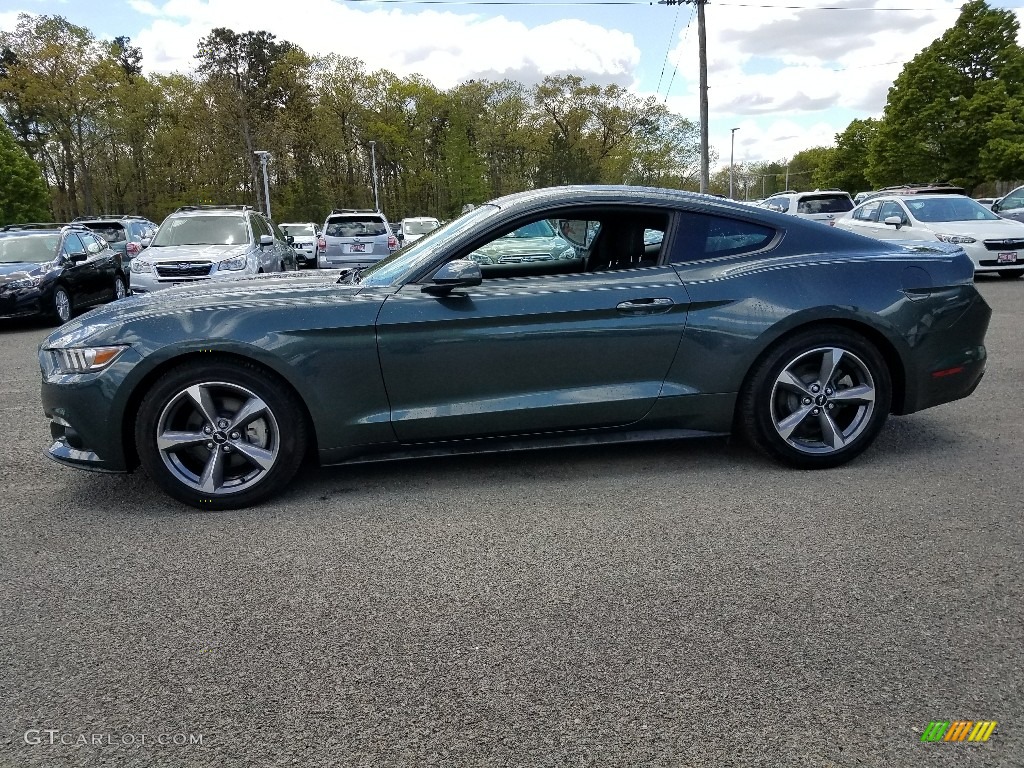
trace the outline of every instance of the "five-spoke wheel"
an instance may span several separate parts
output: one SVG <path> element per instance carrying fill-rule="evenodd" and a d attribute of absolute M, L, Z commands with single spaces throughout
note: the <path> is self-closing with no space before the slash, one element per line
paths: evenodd
<path fill-rule="evenodd" d="M 222 509 L 251 505 L 279 491 L 292 477 L 302 460 L 305 442 L 305 420 L 288 386 L 246 364 L 223 363 L 199 367 L 192 365 L 174 371 L 159 382 L 142 402 L 135 431 L 140 459 L 149 474 L 176 498 L 197 507 Z"/>
<path fill-rule="evenodd" d="M 72 302 L 69 294 L 64 286 L 58 285 L 54 290 L 52 301 L 52 305 L 53 313 L 59 323 L 63 324 L 69 321 L 72 315 Z"/>
<path fill-rule="evenodd" d="M 883 358 L 871 344 L 861 337 L 844 329 L 836 328 L 801 333 L 774 348 L 754 371 L 741 396 L 741 416 L 746 434 L 756 446 L 791 464 L 804 467 L 836 466 L 856 456 L 872 442 L 886 419 L 891 405 L 891 380 Z"/>

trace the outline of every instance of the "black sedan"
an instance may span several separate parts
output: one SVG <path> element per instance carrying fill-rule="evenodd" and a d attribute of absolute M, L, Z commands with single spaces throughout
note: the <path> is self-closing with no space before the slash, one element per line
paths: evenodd
<path fill-rule="evenodd" d="M 48 454 L 65 465 L 123 473 L 141 465 L 171 496 L 200 508 L 230 508 L 254 504 L 282 490 L 308 454 L 324 465 L 406 456 L 726 434 L 736 429 L 764 452 L 796 468 L 826 468 L 851 460 L 871 444 L 890 414 L 907 414 L 970 395 L 983 376 L 990 309 L 975 289 L 971 260 L 957 246 L 885 243 L 792 216 L 685 192 L 617 187 L 570 187 L 519 193 L 476 208 L 391 257 L 363 270 L 323 271 L 164 291 L 98 310 L 55 331 L 40 347 L 43 404 L 54 438 Z M 491 266 L 475 254 L 508 233 L 545 219 L 573 246 L 574 256 Z"/>
<path fill-rule="evenodd" d="M 77 310 L 96 304 L 122 298 L 126 295 L 128 282 L 120 254 L 110 248 L 107 243 L 84 226 L 34 225 L 30 227 L 13 225 L 0 229 L 0 319 L 38 315 L 49 316 L 62 323 L 68 321 Z"/>

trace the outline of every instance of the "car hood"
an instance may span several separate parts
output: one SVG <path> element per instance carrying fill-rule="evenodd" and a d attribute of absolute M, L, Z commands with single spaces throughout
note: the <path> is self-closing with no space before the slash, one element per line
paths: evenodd
<path fill-rule="evenodd" d="M 143 251 L 140 255 L 147 261 L 156 262 L 177 261 L 181 262 L 192 261 L 207 261 L 218 262 L 244 254 L 249 250 L 251 244 L 239 244 L 235 245 L 192 245 L 170 246 L 151 246 Z"/>
<path fill-rule="evenodd" d="M 38 276 L 48 271 L 52 264 L 49 262 L 42 263 L 34 262 L 16 262 L 14 263 L 4 263 L 0 264 L 0 288 L 8 283 L 32 276 Z"/>
<path fill-rule="evenodd" d="M 929 231 L 937 233 L 969 236 L 980 239 L 1024 238 L 1024 224 L 1007 219 L 1000 219 L 996 221 L 985 221 L 981 220 L 969 221 L 941 222 L 931 222 L 923 223 Z"/>
<path fill-rule="evenodd" d="M 532 257 L 542 259 L 552 259 L 571 249 L 570 243 L 558 236 L 549 238 L 542 237 L 532 238 L 500 238 L 489 243 L 478 249 L 473 253 L 488 257 L 493 263 L 500 263 L 504 261 L 513 262 L 523 258 Z"/>
<path fill-rule="evenodd" d="M 112 303 L 106 304 L 74 319 L 57 330 L 43 342 L 43 346 L 64 346 L 80 344 L 106 329 L 125 329 L 121 336 L 131 337 L 130 324 L 135 321 L 227 308 L 298 306 L 352 296 L 364 289 L 361 285 L 337 284 L 341 270 L 311 270 L 300 272 L 264 274 L 242 279 L 220 282 L 207 281 L 172 287 L 152 293 L 131 295 Z"/>

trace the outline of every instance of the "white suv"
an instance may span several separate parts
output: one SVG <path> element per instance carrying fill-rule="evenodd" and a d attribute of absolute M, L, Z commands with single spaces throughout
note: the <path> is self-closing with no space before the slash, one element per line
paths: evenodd
<path fill-rule="evenodd" d="M 837 217 L 853 209 L 854 204 L 850 194 L 840 190 L 816 190 L 812 192 L 800 192 L 788 191 L 776 194 L 764 200 L 759 206 L 768 209 L 812 219 L 831 225 Z"/>
<path fill-rule="evenodd" d="M 357 268 L 369 266 L 387 257 L 399 247 L 398 240 L 383 214 L 374 210 L 334 209 L 325 222 L 322 235 L 324 247 L 319 254 L 319 267 L 324 268 Z"/>
<path fill-rule="evenodd" d="M 265 272 L 280 272 L 296 268 L 294 252 L 279 229 L 262 214 L 248 206 L 215 206 L 198 205 L 179 208 L 163 221 L 148 247 L 131 261 L 131 288 L 134 293 L 151 292 L 179 284 L 211 280 L 239 279 Z"/>

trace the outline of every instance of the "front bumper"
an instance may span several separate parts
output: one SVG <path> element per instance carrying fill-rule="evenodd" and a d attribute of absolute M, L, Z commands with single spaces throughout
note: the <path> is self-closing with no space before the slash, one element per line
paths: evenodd
<path fill-rule="evenodd" d="M 28 287 L 17 289 L 6 289 L 0 292 L 0 318 L 8 319 L 50 314 L 50 296 L 53 290 L 36 287 Z"/>
<path fill-rule="evenodd" d="M 133 293 L 149 293 L 176 286 L 245 279 L 254 276 L 257 272 L 248 268 L 243 270 L 231 271 L 212 271 L 209 275 L 198 277 L 161 277 L 155 272 L 137 272 L 131 273 L 131 288 Z"/>

